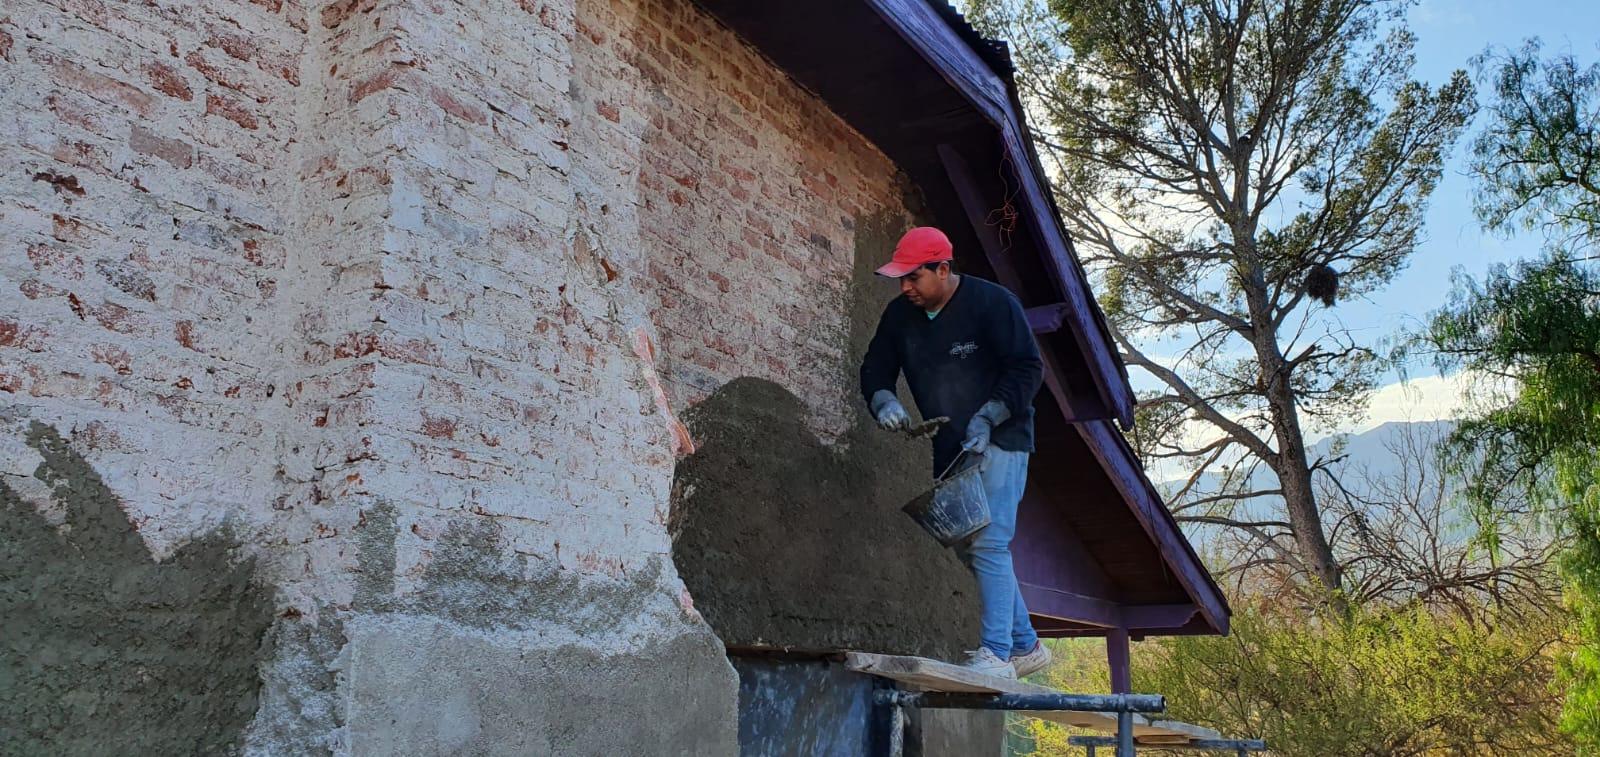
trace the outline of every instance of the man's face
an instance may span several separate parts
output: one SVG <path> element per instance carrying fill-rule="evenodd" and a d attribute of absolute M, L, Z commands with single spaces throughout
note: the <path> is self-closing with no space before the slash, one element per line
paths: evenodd
<path fill-rule="evenodd" d="M 935 270 L 924 266 L 918 268 L 899 279 L 902 294 L 914 305 L 921 307 L 936 306 L 942 304 L 950 275 L 950 266 L 945 263 L 940 263 Z"/>

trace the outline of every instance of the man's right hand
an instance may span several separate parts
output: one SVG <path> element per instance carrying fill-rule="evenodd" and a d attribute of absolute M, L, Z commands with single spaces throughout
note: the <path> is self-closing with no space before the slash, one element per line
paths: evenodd
<path fill-rule="evenodd" d="M 889 431 L 903 431 L 909 429 L 911 425 L 910 417 L 895 395 L 887 390 L 881 390 L 874 394 L 872 404 L 872 412 L 880 428 Z"/>

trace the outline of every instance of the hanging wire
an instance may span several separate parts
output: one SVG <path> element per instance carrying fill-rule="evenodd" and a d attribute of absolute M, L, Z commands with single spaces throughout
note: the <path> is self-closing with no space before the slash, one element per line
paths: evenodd
<path fill-rule="evenodd" d="M 1020 215 L 1013 201 L 1020 190 L 1020 184 L 1014 185 L 1006 170 L 1009 166 L 1015 172 L 1010 151 L 1002 147 L 1002 160 L 997 167 L 997 175 L 1003 186 L 1003 201 L 1001 206 L 991 211 L 985 218 L 985 224 L 993 229 L 1001 244 L 1001 254 L 1009 251 Z"/>

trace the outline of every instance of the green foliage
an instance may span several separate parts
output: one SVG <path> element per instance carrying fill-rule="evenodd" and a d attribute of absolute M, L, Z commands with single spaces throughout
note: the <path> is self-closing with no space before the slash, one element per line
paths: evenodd
<path fill-rule="evenodd" d="M 1476 506 L 1490 547 L 1503 514 L 1500 504 L 1508 493 L 1524 494 L 1540 504 L 1569 545 L 1561 560 L 1569 606 L 1578 618 L 1578 644 L 1562 666 L 1568 694 L 1564 728 L 1591 749 L 1600 749 L 1600 584 L 1600 414 L 1600 273 L 1592 266 L 1554 255 L 1492 270 L 1482 284 L 1462 277 L 1449 305 L 1434 317 L 1429 337 L 1445 364 L 1510 377 L 1517 391 L 1510 397 L 1488 404 L 1460 424 L 1446 446 L 1446 456 L 1468 475 L 1467 495 Z"/>
<path fill-rule="evenodd" d="M 1454 615 L 1411 608 L 1391 610 L 1355 609 L 1347 621 L 1308 623 L 1302 615 L 1253 602 L 1237 607 L 1229 637 L 1172 637 L 1134 646 L 1134 690 L 1165 693 L 1173 718 L 1214 728 L 1231 737 L 1265 738 L 1275 754 L 1326 757 L 1341 755 L 1424 755 L 1570 754 L 1572 746 L 1556 733 L 1561 698 L 1549 687 L 1567 616 L 1544 609 L 1523 607 L 1517 614 L 1475 622 Z M 1059 645 L 1063 666 L 1052 670 L 1052 683 L 1072 690 L 1105 691 L 1105 667 L 1092 664 L 1099 650 L 1088 646 Z M 1040 755 L 1067 755 L 1064 728 L 1033 720 L 1026 725 Z"/>
<path fill-rule="evenodd" d="M 1540 259 L 1492 269 L 1481 283 L 1462 276 L 1447 306 L 1434 316 L 1428 336 L 1444 368 L 1461 368 L 1509 379 L 1515 390 L 1507 397 L 1492 397 L 1460 425 L 1447 447 L 1447 456 L 1469 475 L 1468 495 L 1478 510 L 1489 546 L 1505 516 L 1501 503 L 1508 492 L 1526 495 L 1541 505 L 1569 545 L 1561 560 L 1568 604 L 1577 619 L 1577 645 L 1563 661 L 1562 677 L 1568 691 L 1562 727 L 1587 749 L 1600 753 L 1600 273 L 1592 259 L 1582 256 L 1600 237 L 1600 65 L 1581 68 L 1569 54 L 1541 61 L 1539 42 L 1531 41 L 1517 52 L 1487 53 L 1476 61 L 1481 75 L 1492 84 L 1491 120 L 1474 144 L 1473 169 L 1479 180 L 1476 208 L 1488 228 L 1543 227 L 1553 232 L 1550 252 Z"/>
<path fill-rule="evenodd" d="M 1474 141 L 1472 169 L 1481 180 L 1475 202 L 1480 217 L 1490 229 L 1519 225 L 1532 228 L 1553 225 L 1591 236 L 1600 225 L 1600 63 L 1581 68 L 1569 53 L 1540 60 L 1541 45 L 1535 38 L 1516 51 L 1487 52 L 1474 61 L 1494 95 L 1488 109 L 1491 119 Z"/>

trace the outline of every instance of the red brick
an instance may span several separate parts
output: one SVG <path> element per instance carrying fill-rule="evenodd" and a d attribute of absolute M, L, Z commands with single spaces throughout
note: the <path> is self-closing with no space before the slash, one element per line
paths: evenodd
<path fill-rule="evenodd" d="M 106 329 L 120 333 L 128 334 L 137 331 L 139 318 L 135 312 L 123 306 L 107 302 L 93 312 L 97 321 Z"/>
<path fill-rule="evenodd" d="M 175 323 L 174 331 L 177 343 L 186 348 L 197 351 L 200 351 L 196 346 L 194 332 L 194 322 L 187 320 L 180 320 Z"/>
<path fill-rule="evenodd" d="M 355 85 L 352 90 L 349 99 L 352 104 L 359 102 L 366 97 L 374 93 L 388 88 L 394 85 L 404 68 L 404 66 L 392 66 L 377 74 Z"/>
<path fill-rule="evenodd" d="M 30 300 L 36 300 L 42 297 L 60 296 L 64 291 L 46 284 L 36 279 L 28 279 L 21 282 L 18 286 L 20 292 Z"/>
<path fill-rule="evenodd" d="M 376 0 L 337 0 L 323 9 L 320 21 L 325 28 L 333 29 L 338 27 L 357 14 L 368 13 L 376 7 Z"/>
<path fill-rule="evenodd" d="M 246 95 L 258 102 L 263 102 L 267 100 L 266 96 L 254 91 L 252 86 L 235 76 L 228 70 L 212 63 L 203 56 L 197 49 L 186 56 L 185 61 L 188 65 L 208 80 L 223 87 Z"/>
<path fill-rule="evenodd" d="M 253 130 L 257 129 L 259 125 L 257 118 L 247 107 L 238 101 L 216 95 L 207 95 L 207 115 L 217 115 L 233 122 L 243 128 Z"/>
<path fill-rule="evenodd" d="M 131 374 L 131 357 L 127 351 L 114 345 L 98 344 L 91 348 L 91 357 L 95 362 L 104 364 L 114 369 L 117 374 L 124 375 Z"/>
<path fill-rule="evenodd" d="M 293 85 L 297 86 L 301 83 L 298 56 L 288 53 L 263 53 L 258 54 L 257 67 L 269 74 L 278 76 Z"/>
<path fill-rule="evenodd" d="M 429 416 L 427 413 L 423 413 L 423 422 L 421 430 L 424 435 L 434 438 L 445 439 L 455 439 L 456 424 L 453 420 L 446 418 Z"/>
<path fill-rule="evenodd" d="M 485 113 L 462 103 L 447 91 L 437 87 L 430 89 L 431 99 L 444 110 L 460 119 L 479 124 L 486 124 L 488 120 Z"/>
<path fill-rule="evenodd" d="M 153 62 L 145 66 L 145 71 L 152 85 L 159 91 L 172 97 L 186 101 L 192 100 L 193 94 L 187 83 L 179 72 L 167 65 L 157 62 Z"/>
<path fill-rule="evenodd" d="M 229 34 L 214 34 L 207 41 L 207 45 L 213 47 L 221 49 L 230 56 L 241 61 L 251 61 L 258 52 L 257 47 L 252 41 L 245 37 Z"/>
<path fill-rule="evenodd" d="M 73 62 L 47 55 L 43 57 L 51 63 L 55 78 L 63 85 L 101 100 L 119 103 L 141 116 L 148 117 L 154 101 L 151 96 L 131 85 L 85 68 Z"/>

